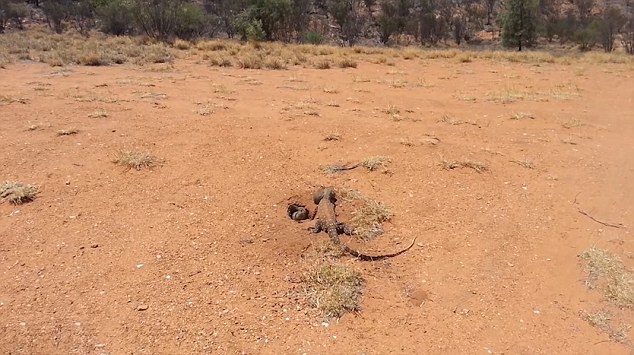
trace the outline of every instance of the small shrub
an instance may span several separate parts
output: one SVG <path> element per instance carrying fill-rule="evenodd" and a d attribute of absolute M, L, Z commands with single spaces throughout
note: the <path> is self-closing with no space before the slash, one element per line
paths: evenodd
<path fill-rule="evenodd" d="M 94 51 L 87 51 L 86 53 L 82 53 L 78 58 L 78 64 L 89 66 L 103 66 L 108 65 L 110 61 L 105 54 Z"/>
<path fill-rule="evenodd" d="M 216 56 L 212 56 L 209 58 L 209 62 L 211 66 L 226 67 L 231 67 L 232 63 L 230 59 L 225 56 L 219 55 L 214 55 Z"/>
<path fill-rule="evenodd" d="M 190 48 L 191 44 L 190 42 L 178 39 L 174 42 L 173 46 L 177 49 L 182 50 L 186 50 Z"/>
<path fill-rule="evenodd" d="M 484 163 L 466 159 L 468 160 L 460 160 L 462 161 L 455 160 L 451 161 L 445 160 L 441 160 L 441 164 L 444 170 L 451 170 L 464 167 L 470 168 L 474 170 L 479 173 L 485 172 L 489 170 L 488 166 Z"/>
<path fill-rule="evenodd" d="M 314 67 L 317 69 L 321 69 L 323 70 L 332 68 L 329 60 L 325 59 L 322 60 L 320 60 L 314 63 Z"/>
<path fill-rule="evenodd" d="M 261 56 L 253 54 L 248 54 L 240 57 L 236 59 L 237 65 L 238 67 L 244 69 L 260 69 L 263 67 L 264 63 L 263 59 Z"/>
<path fill-rule="evenodd" d="M 96 16 L 99 21 L 101 30 L 105 33 L 119 36 L 127 34 L 133 30 L 134 18 L 131 7 L 129 2 L 125 0 L 111 0 L 100 4 L 96 9 Z"/>
<path fill-rule="evenodd" d="M 307 31 L 309 32 L 305 32 L 302 36 L 303 42 L 308 44 L 317 45 L 323 44 L 325 41 L 323 34 L 313 31 Z"/>
<path fill-rule="evenodd" d="M 383 168 L 387 166 L 387 165 L 390 161 L 389 158 L 381 156 L 375 156 L 367 158 L 360 164 L 370 171 L 375 171 L 379 169 L 379 168 Z"/>
<path fill-rule="evenodd" d="M 180 38 L 191 39 L 203 35 L 206 30 L 206 24 L 207 20 L 201 6 L 191 3 L 183 3 L 178 9 L 176 20 L 175 34 Z"/>
<path fill-rule="evenodd" d="M 7 19 L 12 21 L 18 29 L 23 29 L 23 20 L 30 15 L 30 11 L 28 6 L 24 3 L 12 2 L 8 2 L 5 10 L 5 15 Z M 4 11 L 1 4 L 0 6 L 0 12 Z M 0 33 L 3 26 L 0 24 Z M 4 15 L 0 14 L 0 18 Z M 0 23 L 3 20 L 0 19 Z"/>
<path fill-rule="evenodd" d="M 37 188 L 31 185 L 25 185 L 21 183 L 15 182 L 8 182 L 8 181 L 0 185 L 0 198 L 6 199 L 10 203 L 15 205 L 19 205 L 25 203 L 30 202 L 34 200 L 38 192 Z"/>
<path fill-rule="evenodd" d="M 361 237 L 363 239 L 370 239 L 383 234 L 384 231 L 382 226 L 383 222 L 389 221 L 393 216 L 391 209 L 385 204 L 381 202 L 369 199 L 365 199 L 364 205 L 359 209 L 352 212 L 353 215 L 351 224 L 354 228 L 354 234 Z"/>
<path fill-rule="evenodd" d="M 275 58 L 270 58 L 265 61 L 264 66 L 265 68 L 269 69 L 278 70 L 282 70 L 287 69 L 286 65 L 285 64 L 282 60 Z"/>
<path fill-rule="evenodd" d="M 113 163 L 126 167 L 128 169 L 133 169 L 140 170 L 144 168 L 149 168 L 153 167 L 158 163 L 158 159 L 149 153 L 144 151 L 132 150 L 122 150 L 117 153 L 115 158 L 113 159 Z"/>
<path fill-rule="evenodd" d="M 349 58 L 344 58 L 339 61 L 338 62 L 337 64 L 339 68 L 357 68 L 357 62 Z"/>
<path fill-rule="evenodd" d="M 347 312 L 359 311 L 359 302 L 363 285 L 363 280 L 360 274 L 349 267 L 341 265 L 327 264 L 315 266 L 303 275 L 302 280 L 305 284 L 305 290 L 308 300 L 313 306 L 317 308 L 327 317 L 340 317 Z"/>
<path fill-rule="evenodd" d="M 586 264 L 586 270 L 588 273 L 588 279 L 586 283 L 590 289 L 596 287 L 595 283 L 600 281 L 606 295 L 612 302 L 621 307 L 634 307 L 634 273 L 626 268 L 619 257 L 607 251 L 595 248 L 591 248 L 583 252 L 580 257 Z"/>

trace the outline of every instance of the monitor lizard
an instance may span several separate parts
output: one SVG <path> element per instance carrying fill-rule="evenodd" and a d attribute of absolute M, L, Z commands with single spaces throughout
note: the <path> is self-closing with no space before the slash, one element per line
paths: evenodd
<path fill-rule="evenodd" d="M 332 242 L 353 256 L 365 261 L 374 261 L 394 257 L 399 255 L 412 248 L 417 238 L 413 239 L 409 246 L 395 253 L 378 255 L 375 256 L 362 253 L 347 246 L 340 241 L 339 234 L 344 233 L 349 235 L 352 233 L 352 229 L 344 223 L 337 223 L 336 218 L 335 209 L 336 197 L 334 189 L 330 187 L 318 190 L 313 196 L 314 203 L 318 205 L 312 218 L 317 218 L 315 225 L 311 229 L 315 234 L 324 231 L 328 234 Z"/>

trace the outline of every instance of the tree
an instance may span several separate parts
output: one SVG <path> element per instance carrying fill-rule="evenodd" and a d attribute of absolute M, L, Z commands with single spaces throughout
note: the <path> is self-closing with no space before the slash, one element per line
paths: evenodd
<path fill-rule="evenodd" d="M 56 33 L 62 33 L 64 29 L 64 24 L 62 23 L 70 17 L 72 4 L 70 0 L 49 0 L 44 3 L 42 8 L 44 13 L 46 16 L 49 26 L 53 28 Z"/>
<path fill-rule="evenodd" d="M 112 0 L 100 5 L 96 9 L 96 15 L 99 22 L 101 31 L 118 36 L 130 33 L 134 27 L 134 19 L 129 1 L 123 0 Z"/>
<path fill-rule="evenodd" d="M 0 33 L 2 33 L 9 22 L 13 22 L 16 27 L 23 30 L 23 19 L 29 16 L 30 12 L 28 6 L 24 3 L 15 1 L 4 0 L 0 0 Z"/>
<path fill-rule="evenodd" d="M 236 32 L 236 20 L 238 16 L 247 6 L 247 0 L 204 0 L 203 4 L 206 11 L 212 14 L 219 19 L 222 30 L 226 33 L 229 38 L 233 38 Z"/>
<path fill-rule="evenodd" d="M 628 0 L 628 3 L 626 5 L 626 14 L 627 22 L 623 28 L 622 43 L 626 52 L 630 54 L 634 55 L 634 0 Z"/>
<path fill-rule="evenodd" d="M 439 16 L 440 6 L 439 1 L 435 0 L 419 0 L 417 8 L 417 17 L 420 43 L 428 43 L 435 44 L 443 38 L 445 37 L 447 31 L 447 27 L 441 16 Z"/>
<path fill-rule="evenodd" d="M 355 44 L 362 31 L 365 22 L 365 18 L 361 13 L 361 0 L 329 0 L 327 4 L 328 13 L 331 15 L 339 27 L 344 42 L 351 46 Z"/>
<path fill-rule="evenodd" d="M 626 19 L 620 9 L 613 7 L 609 7 L 604 10 L 602 15 L 598 22 L 598 33 L 600 42 L 605 52 L 612 52 L 614 48 L 614 44 L 616 36 L 621 27 L 626 23 Z"/>
<path fill-rule="evenodd" d="M 579 18 L 581 22 L 583 25 L 587 25 L 590 21 L 591 14 L 592 8 L 593 10 L 595 0 L 574 0 L 574 3 L 578 10 L 579 14 Z"/>
<path fill-rule="evenodd" d="M 498 0 L 484 0 L 485 5 L 487 13 L 487 18 L 486 25 L 492 25 L 491 21 L 494 11 L 495 11 Z"/>
<path fill-rule="evenodd" d="M 530 47 L 535 43 L 537 31 L 536 32 L 538 18 L 537 14 L 538 4 L 538 0 L 507 0 L 506 7 L 502 20 L 503 44 L 508 47 L 517 47 L 520 52 L 525 47 Z"/>
<path fill-rule="evenodd" d="M 249 5 L 239 16 L 236 23 L 243 38 L 252 37 L 251 39 L 259 39 L 259 34 L 255 33 L 261 31 L 265 40 L 282 39 L 288 40 L 290 32 L 291 4 L 291 0 L 251 0 Z M 248 34 L 249 31 L 255 31 L 250 37 Z M 253 34 L 257 34 L 254 38 Z"/>

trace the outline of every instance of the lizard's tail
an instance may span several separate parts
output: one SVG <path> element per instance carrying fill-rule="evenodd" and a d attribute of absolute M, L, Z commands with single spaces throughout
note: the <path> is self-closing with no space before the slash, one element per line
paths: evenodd
<path fill-rule="evenodd" d="M 340 242 L 340 244 L 344 251 L 364 261 L 376 261 L 397 256 L 407 251 L 412 248 L 416 241 L 417 237 L 414 237 L 410 245 L 403 249 L 395 253 L 378 255 L 375 256 L 364 254 L 356 250 L 352 249 L 346 245 Z"/>

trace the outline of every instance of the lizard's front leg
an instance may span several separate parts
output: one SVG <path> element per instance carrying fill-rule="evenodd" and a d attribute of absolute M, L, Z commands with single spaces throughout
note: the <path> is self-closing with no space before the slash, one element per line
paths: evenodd
<path fill-rule="evenodd" d="M 323 222 L 320 220 L 318 220 L 313 227 L 309 227 L 308 230 L 309 230 L 316 234 L 322 231 L 324 228 Z"/>
<path fill-rule="evenodd" d="M 352 235 L 354 229 L 348 225 L 344 223 L 337 223 L 337 233 L 340 234 Z"/>

